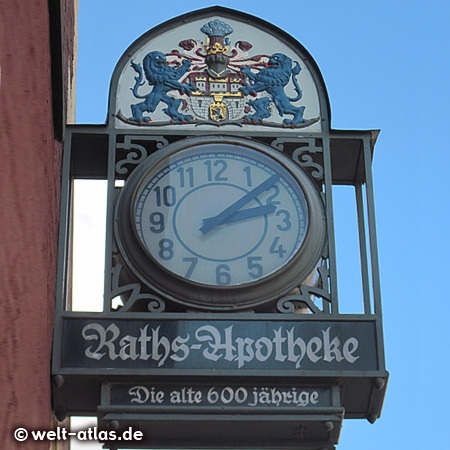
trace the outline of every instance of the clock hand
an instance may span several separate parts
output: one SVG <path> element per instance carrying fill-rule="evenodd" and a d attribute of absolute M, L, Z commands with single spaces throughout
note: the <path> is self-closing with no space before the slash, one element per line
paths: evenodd
<path fill-rule="evenodd" d="M 240 221 L 273 213 L 276 209 L 276 205 L 271 204 L 261 206 L 237 211 L 233 214 L 223 221 L 223 224 L 228 223 Z"/>
<path fill-rule="evenodd" d="M 203 219 L 203 224 L 200 230 L 203 234 L 207 234 L 209 232 L 217 226 L 225 222 L 225 220 L 235 213 L 244 206 L 252 200 L 271 187 L 279 180 L 280 176 L 279 174 L 274 174 L 256 187 L 247 193 L 235 202 L 220 213 L 215 216 L 209 218 Z"/>

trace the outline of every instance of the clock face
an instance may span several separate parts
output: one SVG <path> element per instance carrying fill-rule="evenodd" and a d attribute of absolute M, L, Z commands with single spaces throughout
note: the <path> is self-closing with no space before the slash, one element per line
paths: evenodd
<path fill-rule="evenodd" d="M 152 155 L 152 162 L 133 177 L 133 181 L 125 188 L 129 201 L 120 201 L 127 204 L 130 226 L 143 256 L 137 264 L 147 266 L 140 272 L 156 274 L 149 276 L 161 289 L 171 291 L 171 285 L 186 285 L 179 293 L 197 292 L 200 304 L 209 294 L 214 304 L 221 297 L 227 298 L 227 288 L 249 293 L 283 273 L 292 262 L 296 266 L 311 227 L 311 208 L 317 209 L 317 203 L 311 204 L 309 191 L 316 190 L 307 175 L 286 156 L 265 147 L 258 148 L 236 140 L 212 139 L 210 143 L 201 139 L 196 145 L 189 145 Z M 124 248 L 124 252 L 134 259 L 134 250 Z M 161 274 L 168 284 L 164 287 L 157 273 Z M 224 303 L 233 302 L 231 295 Z"/>
<path fill-rule="evenodd" d="M 198 283 L 213 286 L 229 286 L 253 282 L 272 274 L 289 261 L 300 247 L 305 237 L 308 220 L 308 209 L 304 194 L 292 175 L 279 163 L 266 155 L 241 146 L 232 146 L 224 144 L 211 144 L 184 150 L 169 158 L 164 159 L 145 176 L 138 190 L 133 206 L 133 220 L 138 238 L 149 255 L 166 269 L 176 275 Z"/>

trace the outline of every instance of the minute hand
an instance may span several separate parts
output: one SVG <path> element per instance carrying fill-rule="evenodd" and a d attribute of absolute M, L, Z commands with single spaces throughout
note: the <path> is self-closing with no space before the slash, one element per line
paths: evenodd
<path fill-rule="evenodd" d="M 274 174 L 235 202 L 217 215 L 209 218 L 203 219 L 203 224 L 200 230 L 203 234 L 206 234 L 217 226 L 221 224 L 229 217 L 252 200 L 258 196 L 262 193 L 270 188 L 279 180 L 280 176 L 279 174 Z"/>

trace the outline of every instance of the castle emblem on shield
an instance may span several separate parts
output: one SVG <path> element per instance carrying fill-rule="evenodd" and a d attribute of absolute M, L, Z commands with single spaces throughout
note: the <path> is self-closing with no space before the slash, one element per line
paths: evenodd
<path fill-rule="evenodd" d="M 298 79 L 301 71 L 301 65 L 283 53 L 250 55 L 253 46 L 250 42 L 239 40 L 232 44 L 230 37 L 234 30 L 230 25 L 220 20 L 212 20 L 202 26 L 203 40 L 185 39 L 178 44 L 182 51 L 176 49 L 166 53 L 155 50 L 145 55 L 141 62 L 132 60 L 130 64 L 136 74 L 134 86 L 129 86 L 136 101 L 130 105 L 131 115 L 126 116 L 120 110 L 116 116 L 122 121 L 135 126 L 154 126 L 172 124 L 182 125 L 187 123 L 220 125 L 231 124 L 248 124 L 278 127 L 303 128 L 318 121 L 318 117 L 310 119 L 304 119 L 305 107 L 301 102 L 302 92 Z"/>

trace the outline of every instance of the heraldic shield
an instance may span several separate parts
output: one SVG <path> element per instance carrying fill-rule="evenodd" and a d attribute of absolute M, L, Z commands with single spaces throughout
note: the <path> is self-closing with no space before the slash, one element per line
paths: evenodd
<path fill-rule="evenodd" d="M 328 100 L 321 76 L 308 52 L 298 43 L 279 29 L 263 29 L 227 12 L 225 8 L 216 8 L 219 13 L 201 18 L 202 14 L 192 15 L 192 21 L 170 21 L 140 37 L 124 55 L 118 65 L 112 83 L 110 106 L 110 117 L 117 128 L 154 127 L 178 126 L 187 129 L 211 129 L 210 125 L 232 129 L 249 126 L 256 130 L 268 130 L 278 128 L 287 130 L 306 129 L 310 132 L 320 132 L 322 128 L 322 117 L 328 117 Z M 166 28 L 166 32 L 161 32 L 160 27 Z"/>

